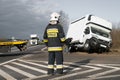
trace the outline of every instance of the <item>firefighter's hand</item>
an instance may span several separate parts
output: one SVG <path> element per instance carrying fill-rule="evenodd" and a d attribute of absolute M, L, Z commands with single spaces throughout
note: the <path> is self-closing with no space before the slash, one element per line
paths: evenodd
<path fill-rule="evenodd" d="M 67 38 L 65 42 L 67 46 L 69 43 L 70 45 L 70 43 L 72 40 L 72 38 L 68 38 L 68 40 Z"/>

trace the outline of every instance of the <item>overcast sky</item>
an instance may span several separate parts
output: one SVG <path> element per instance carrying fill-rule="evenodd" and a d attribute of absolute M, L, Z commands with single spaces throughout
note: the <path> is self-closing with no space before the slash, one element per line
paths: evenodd
<path fill-rule="evenodd" d="M 93 14 L 97 16 L 101 17 L 112 22 L 116 22 L 116 23 L 120 22 L 120 10 L 119 12 L 120 4 L 120 0 L 0 0 L 0 38 L 10 38 L 13 36 L 20 39 L 21 38 L 29 38 L 29 35 L 34 33 L 38 34 L 41 39 L 45 28 L 48 23 L 50 18 L 49 16 L 51 13 L 52 12 L 56 11 L 58 12 L 62 10 L 63 11 L 67 14 L 68 14 L 70 21 L 73 21 L 87 14 Z"/>

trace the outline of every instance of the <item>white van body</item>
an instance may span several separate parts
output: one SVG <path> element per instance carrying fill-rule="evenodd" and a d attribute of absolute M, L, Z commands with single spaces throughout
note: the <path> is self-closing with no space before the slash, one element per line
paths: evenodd
<path fill-rule="evenodd" d="M 109 22 L 103 19 L 96 16 L 90 15 L 86 15 L 86 16 L 71 23 L 68 29 L 68 31 L 66 37 L 67 38 L 72 38 L 72 40 L 69 47 L 70 47 L 71 51 L 73 48 L 74 50 L 77 49 L 81 49 L 89 51 L 91 50 L 94 51 L 92 50 L 96 51 L 100 51 L 100 52 L 104 50 L 104 51 L 108 51 L 110 49 L 112 41 L 110 33 L 112 29 L 112 23 Z"/>

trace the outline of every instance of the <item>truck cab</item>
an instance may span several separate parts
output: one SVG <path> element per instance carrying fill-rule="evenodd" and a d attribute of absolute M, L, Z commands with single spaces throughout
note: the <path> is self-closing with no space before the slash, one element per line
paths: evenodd
<path fill-rule="evenodd" d="M 39 38 L 38 38 L 37 34 L 31 34 L 30 37 L 30 44 L 33 45 L 37 45 L 38 43 Z"/>
<path fill-rule="evenodd" d="M 109 51 L 110 47 L 111 47 L 112 41 L 110 33 L 112 29 L 112 24 L 109 22 L 99 17 L 91 15 L 88 15 L 84 17 L 71 23 L 68 30 L 66 38 L 72 38 L 72 40 L 70 44 L 70 48 L 68 49 L 73 50 L 78 50 L 76 49 L 83 50 L 90 52 L 94 52 L 92 51 L 99 52 Z"/>

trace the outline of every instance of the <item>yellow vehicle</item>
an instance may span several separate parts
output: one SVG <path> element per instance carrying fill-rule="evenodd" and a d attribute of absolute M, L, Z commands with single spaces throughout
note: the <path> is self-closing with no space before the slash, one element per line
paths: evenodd
<path fill-rule="evenodd" d="M 9 40 L 1 40 L 0 43 L 0 50 L 5 51 L 3 52 L 7 52 L 11 51 L 11 47 L 15 46 L 21 51 L 23 51 L 27 49 L 27 46 L 26 46 L 28 42 L 27 40 L 13 40 L 15 41 Z"/>

